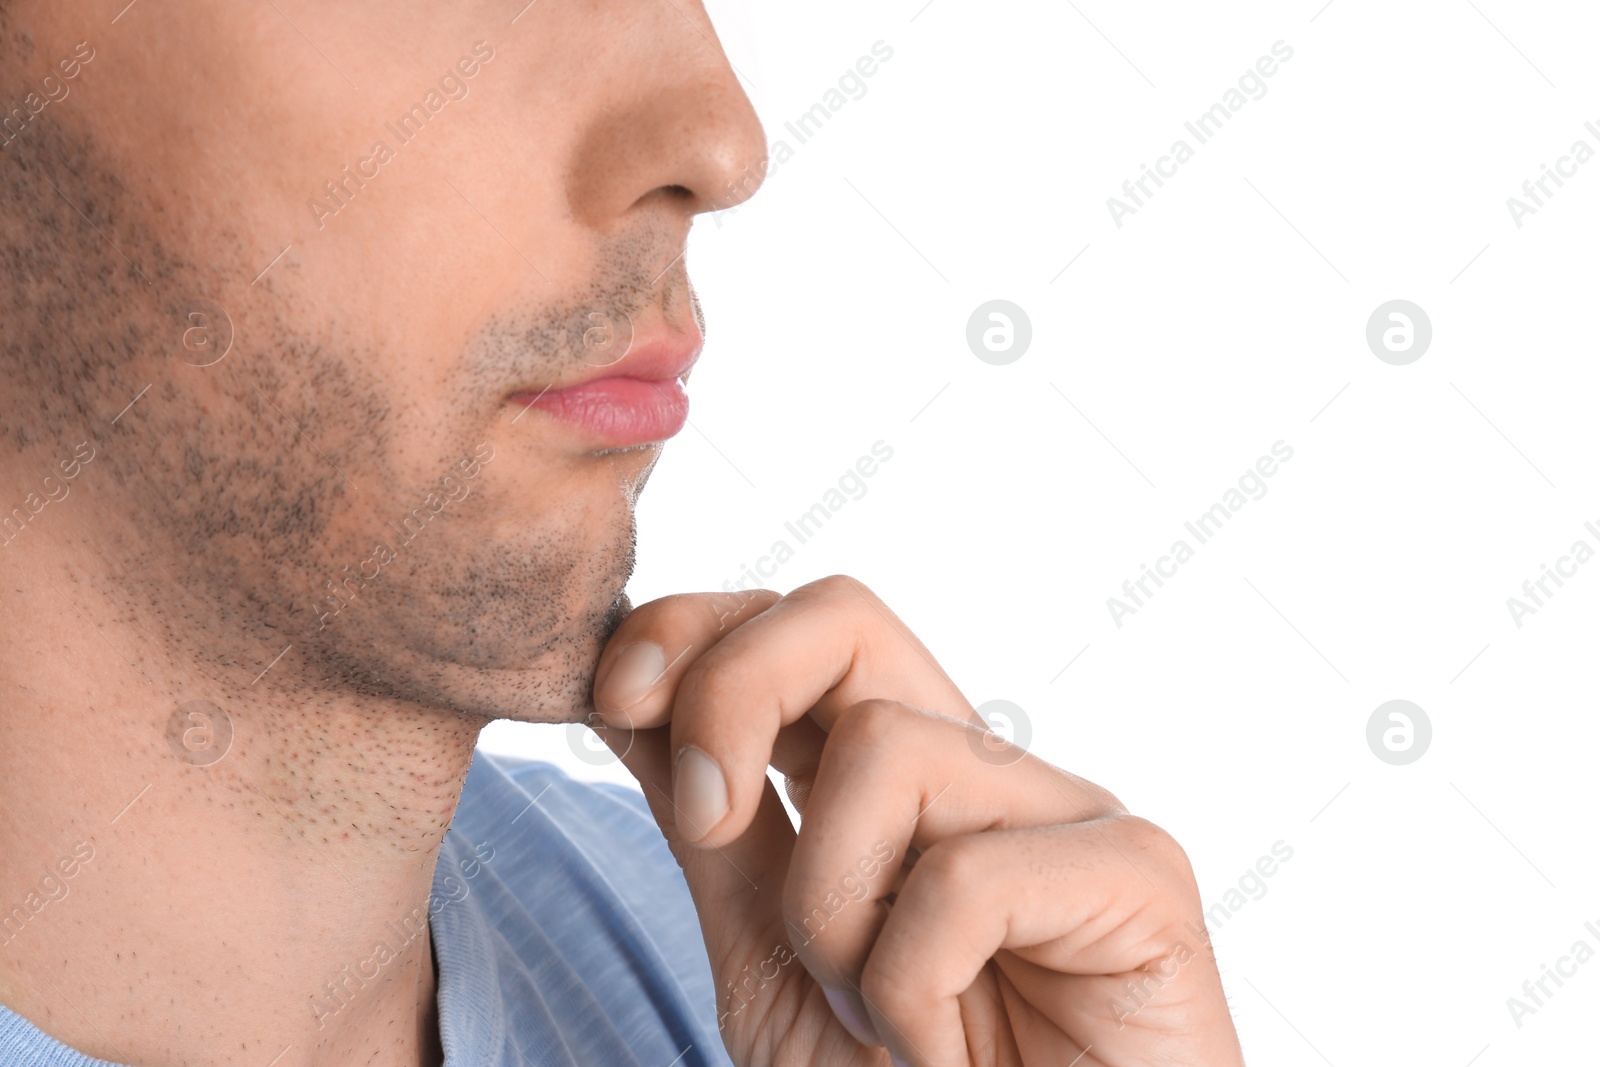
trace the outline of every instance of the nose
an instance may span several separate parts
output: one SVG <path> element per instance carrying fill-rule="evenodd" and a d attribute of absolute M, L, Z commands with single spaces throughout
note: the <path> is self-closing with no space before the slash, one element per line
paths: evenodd
<path fill-rule="evenodd" d="M 616 76 L 605 79 L 605 90 L 575 148 L 568 180 L 570 205 L 577 219 L 603 229 L 642 205 L 666 207 L 685 216 L 737 206 L 754 194 L 764 178 L 767 163 L 766 136 L 699 0 L 676 0 L 670 3 L 628 4 L 622 40 L 614 39 L 607 59 L 624 64 Z"/>

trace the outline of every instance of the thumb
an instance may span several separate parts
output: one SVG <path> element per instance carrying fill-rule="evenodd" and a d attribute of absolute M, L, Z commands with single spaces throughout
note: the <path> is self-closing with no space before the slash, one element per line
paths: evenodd
<path fill-rule="evenodd" d="M 640 783 L 651 812 L 686 877 L 720 990 L 723 978 L 731 978 L 752 960 L 767 960 L 778 948 L 789 948 L 782 920 L 782 895 L 796 834 L 774 786 L 768 780 L 754 819 L 743 834 L 723 846 L 690 845 L 681 840 L 670 753 L 670 726 L 639 730 L 605 727 L 595 730 Z"/>

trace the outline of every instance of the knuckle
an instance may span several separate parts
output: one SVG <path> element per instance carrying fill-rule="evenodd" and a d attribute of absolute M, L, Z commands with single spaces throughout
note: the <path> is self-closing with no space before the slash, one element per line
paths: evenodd
<path fill-rule="evenodd" d="M 640 626 L 653 632 L 662 633 L 681 632 L 686 629 L 698 629 L 698 623 L 704 618 L 707 609 L 706 594 L 682 593 L 665 596 L 635 607 L 624 622 L 622 626 Z"/>
<path fill-rule="evenodd" d="M 831 926 L 834 914 L 839 908 L 829 909 L 828 890 L 814 878 L 791 876 L 784 888 L 781 914 L 796 950 L 813 958 L 827 955 L 830 929 L 837 932 L 836 925 Z"/>
<path fill-rule="evenodd" d="M 782 597 L 776 591 L 765 589 L 753 589 L 697 594 L 693 594 L 698 611 L 696 620 L 702 623 L 706 630 L 722 633 L 733 628 L 769 607 Z"/>
<path fill-rule="evenodd" d="M 1160 826 L 1140 816 L 1125 814 L 1117 817 L 1121 837 L 1131 849 L 1158 859 L 1169 859 L 1184 855 L 1175 838 Z"/>
<path fill-rule="evenodd" d="M 1173 835 L 1157 824 L 1138 816 L 1124 814 L 1115 817 L 1119 837 L 1123 842 L 1123 847 L 1143 865 L 1150 865 L 1160 872 L 1186 896 L 1191 891 L 1198 897 L 1198 889 L 1190 860 L 1185 850 Z"/>
<path fill-rule="evenodd" d="M 895 745 L 905 744 L 908 719 L 917 713 L 905 705 L 893 700 L 884 698 L 871 698 L 854 703 L 831 729 L 829 739 L 855 749 L 884 751 Z"/>
<path fill-rule="evenodd" d="M 702 592 L 671 594 L 635 607 L 619 627 L 619 631 L 643 631 L 653 635 L 689 635 L 697 641 L 701 636 L 725 632 L 769 607 L 782 597 L 774 591 L 762 589 L 725 592 Z"/>
<path fill-rule="evenodd" d="M 865 1000 L 875 1009 L 903 1032 L 912 1029 L 912 1022 L 924 1008 L 925 996 L 920 975 L 902 959 L 888 957 L 882 953 L 874 952 L 865 961 L 860 982 L 860 990 Z"/>
<path fill-rule="evenodd" d="M 718 654 L 716 649 L 712 649 L 688 668 L 678 688 L 679 700 L 690 706 L 716 705 L 735 700 L 749 689 L 746 673 L 737 658 Z"/>
<path fill-rule="evenodd" d="M 990 864 L 977 837 L 949 839 L 935 844 L 924 851 L 908 876 L 908 888 L 915 881 L 915 892 L 929 894 L 947 907 L 958 908 L 961 900 L 979 889 Z"/>
<path fill-rule="evenodd" d="M 836 598 L 855 600 L 862 598 L 873 600 L 877 599 L 868 587 L 858 579 L 844 574 L 834 574 L 813 581 L 797 588 L 789 596 Z"/>

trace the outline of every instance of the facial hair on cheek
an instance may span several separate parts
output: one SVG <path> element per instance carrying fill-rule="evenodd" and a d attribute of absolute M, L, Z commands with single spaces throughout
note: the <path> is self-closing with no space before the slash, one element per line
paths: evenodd
<path fill-rule="evenodd" d="M 86 137 L 57 128 L 36 130 L 31 153 L 7 164 L 0 197 L 30 201 L 25 230 L 8 235 L 4 267 L 20 304 L 0 358 L 35 404 L 4 411 L 13 444 L 51 449 L 87 436 L 103 457 L 102 511 L 123 533 L 99 539 L 108 595 L 120 599 L 173 650 L 231 675 L 267 661 L 283 647 L 282 636 L 313 620 L 301 593 L 362 552 L 385 511 L 360 486 L 397 484 L 386 450 L 392 431 L 388 383 L 362 369 L 383 366 L 376 352 L 350 359 L 296 319 L 313 317 L 269 281 L 253 290 L 243 272 L 227 265 L 249 261 L 249 248 L 230 247 L 213 262 L 194 263 L 166 249 L 150 224 L 160 213 L 128 191 Z M 300 649 L 307 682 L 351 686 L 492 716 L 569 718 L 587 700 L 594 658 L 627 609 L 621 591 L 633 566 L 633 526 L 604 533 L 563 527 L 554 508 L 542 527 L 511 545 L 481 546 L 465 508 L 450 534 L 413 554 L 410 572 L 396 571 L 361 627 Z M 599 304 L 625 315 L 665 293 L 648 288 L 646 241 L 612 247 L 606 284 L 583 299 L 512 326 L 524 362 L 571 365 L 588 311 Z M 202 371 L 173 360 L 168 342 L 193 293 L 256 293 L 239 318 L 268 326 L 256 338 L 240 337 L 232 359 Z M 438 427 L 406 429 L 432 435 L 446 463 L 464 446 Z M 441 680 L 439 665 L 466 666 L 466 680 Z M 75 216 L 68 200 L 84 206 L 93 226 Z M 141 405 L 109 421 L 136 394 Z M 118 235 L 116 249 L 95 230 Z"/>

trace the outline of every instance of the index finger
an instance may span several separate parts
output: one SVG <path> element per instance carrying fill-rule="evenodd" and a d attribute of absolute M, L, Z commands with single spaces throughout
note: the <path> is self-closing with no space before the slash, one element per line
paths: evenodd
<path fill-rule="evenodd" d="M 967 700 L 909 629 L 857 580 L 837 575 L 800 587 L 750 620 L 699 656 L 678 681 L 671 712 L 671 736 L 674 755 L 674 800 L 684 841 L 721 847 L 741 835 L 758 809 L 774 744 L 783 728 L 808 714 L 826 731 L 848 708 L 870 698 L 883 697 L 983 725 Z"/>
<path fill-rule="evenodd" d="M 715 594 L 679 594 L 653 600 L 632 610 L 608 640 L 595 667 L 594 703 L 601 721 L 608 726 L 639 730 L 661 725 L 667 720 L 678 681 L 700 654 L 782 597 L 776 591 L 762 589 Z"/>

